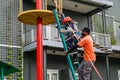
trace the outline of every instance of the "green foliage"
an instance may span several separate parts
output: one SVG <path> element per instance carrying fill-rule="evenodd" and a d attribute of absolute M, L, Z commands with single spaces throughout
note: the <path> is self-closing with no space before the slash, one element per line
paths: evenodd
<path fill-rule="evenodd" d="M 103 30 L 102 23 L 100 18 L 97 14 L 93 16 L 94 24 L 94 31 L 99 33 L 103 33 Z"/>
<path fill-rule="evenodd" d="M 12 62 L 8 62 L 9 65 L 12 65 Z"/>
<path fill-rule="evenodd" d="M 112 45 L 116 45 L 117 43 L 117 41 L 114 35 L 114 31 L 113 31 L 111 26 L 110 25 L 108 29 L 107 27 L 108 34 L 110 35 L 111 43 Z"/>
<path fill-rule="evenodd" d="M 103 33 L 103 28 L 101 19 L 99 15 L 97 14 L 96 13 L 93 17 L 94 25 L 94 31 L 99 33 Z M 112 28 L 114 27 L 110 25 L 109 27 L 109 23 L 105 23 L 108 25 L 106 25 L 107 29 L 107 34 L 109 34 L 111 39 L 111 43 L 112 45 L 116 45 L 117 43 L 116 39 L 114 35 L 114 32 Z M 120 26 L 119 27 L 120 29 Z"/>
<path fill-rule="evenodd" d="M 22 57 L 23 52 L 22 54 L 22 48 L 18 48 L 18 58 L 17 63 L 18 61 L 19 65 L 18 64 L 20 72 L 17 74 L 18 79 L 16 80 L 23 80 L 22 76 L 23 76 L 22 72 L 23 70 L 22 65 L 22 61 L 23 55 Z M 22 47 L 22 44 L 21 45 Z"/>
<path fill-rule="evenodd" d="M 23 80 L 23 78 L 21 77 L 19 77 L 18 80 Z"/>
<path fill-rule="evenodd" d="M 7 75 L 9 76 L 6 76 L 6 79 L 8 80 L 12 80 L 12 76 L 11 75 Z"/>
<path fill-rule="evenodd" d="M 17 74 L 17 78 L 18 76 L 17 80 L 23 80 L 22 75 L 24 75 L 20 72 L 18 73 Z M 23 70 L 21 69 L 20 69 L 21 71 Z"/>

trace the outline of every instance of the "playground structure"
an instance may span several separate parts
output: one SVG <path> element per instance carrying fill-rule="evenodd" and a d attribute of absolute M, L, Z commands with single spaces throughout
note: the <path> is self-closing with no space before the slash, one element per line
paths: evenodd
<path fill-rule="evenodd" d="M 38 0 L 36 2 L 36 10 L 31 10 L 23 12 L 22 12 L 18 15 L 18 19 L 22 22 L 26 24 L 30 24 L 33 25 L 37 24 L 37 56 L 36 54 L 37 59 L 37 63 L 36 67 L 37 71 L 37 80 L 43 80 L 43 57 L 42 59 L 43 55 L 42 48 L 43 47 L 42 42 L 42 24 L 45 25 L 49 24 L 53 24 L 53 23 L 57 22 L 58 28 L 58 30 L 61 30 L 61 25 L 59 21 L 59 15 L 58 17 L 59 13 L 58 15 L 59 11 L 61 14 L 62 10 L 61 12 L 59 5 L 55 2 L 57 1 L 54 0 L 54 2 L 56 5 L 56 9 L 53 10 L 53 12 L 48 10 L 42 10 L 41 3 L 42 5 L 42 1 Z M 67 58 L 70 69 L 71 70 L 73 79 L 76 80 L 76 78 L 72 63 L 70 56 L 70 54 L 69 54 L 66 56 Z M 63 44 L 65 51 L 68 51 L 68 48 L 65 41 L 64 35 L 60 33 L 60 34 Z"/>
<path fill-rule="evenodd" d="M 4 80 L 4 76 L 12 73 L 19 72 L 20 70 L 13 66 L 6 63 L 0 61 L 0 72 L 1 76 L 0 74 L 1 80 Z"/>
<path fill-rule="evenodd" d="M 18 16 L 19 21 L 23 22 L 24 23 L 33 25 L 37 24 L 37 51 L 36 55 L 37 59 L 36 61 L 37 61 L 36 65 L 37 63 L 36 67 L 37 71 L 37 80 L 43 80 L 43 51 L 42 53 L 43 48 L 41 47 L 43 47 L 42 42 L 42 24 L 45 25 L 55 23 L 55 20 L 54 15 L 55 15 L 57 15 L 56 13 L 54 14 L 53 13 L 52 11 L 46 10 L 41 10 L 42 8 L 42 0 L 37 0 L 36 3 L 36 10 L 31 10 L 23 12 L 21 12 Z M 73 76 L 74 80 L 76 80 L 75 74 L 73 73 L 75 73 L 73 69 L 70 57 L 70 55 L 67 56 L 67 57 L 70 67 L 72 71 L 72 75 L 75 75 Z M 61 12 L 60 8 L 57 4 L 55 0 L 54 1 L 54 2 L 56 5 L 56 9 L 60 10 L 60 12 Z M 67 49 L 67 45 L 65 48 Z M 61 36 L 63 36 L 62 34 Z M 62 41 L 64 42 L 66 41 Z M 63 43 L 65 44 L 67 43 Z"/>
<path fill-rule="evenodd" d="M 43 46 L 42 39 L 43 41 L 42 36 L 42 25 L 45 25 L 55 23 L 54 18 L 53 12 L 48 10 L 42 10 L 42 0 L 36 0 L 36 10 L 33 10 L 22 12 L 18 15 L 18 19 L 22 22 L 28 24 L 36 25 L 35 24 L 37 25 L 37 46 L 36 61 L 37 61 L 36 64 L 36 69 L 37 73 L 35 74 L 37 74 L 36 78 L 37 76 L 37 80 L 44 80 L 43 77 Z M 28 16 L 25 15 L 30 15 Z"/>
<path fill-rule="evenodd" d="M 19 15 L 21 20 L 25 17 L 26 19 L 32 19 L 27 21 L 24 18 L 25 22 L 24 23 L 35 25 L 37 22 L 36 22 L 36 19 L 37 18 L 39 13 L 46 14 L 48 12 L 48 14 L 47 14 L 49 16 L 49 18 L 44 18 L 45 16 L 43 17 L 43 15 L 41 15 L 42 17 L 43 24 L 51 24 L 51 23 L 55 23 L 55 20 L 53 16 L 55 15 L 53 13 L 52 11 L 48 11 L 48 10 L 47 11 L 42 11 L 42 10 L 39 11 L 39 10 L 38 11 L 37 10 L 34 11 L 34 10 L 31 10 L 27 12 L 27 11 L 25 13 L 24 12 Z M 28 13 L 29 13 L 31 14 L 34 15 L 34 14 L 37 14 L 37 15 L 31 18 L 28 18 L 31 17 Z M 98 48 L 104 49 L 105 50 L 106 48 L 103 48 L 98 46 Z M 47 20 L 50 20 L 50 19 L 52 20 L 51 22 Z M 2 68 L 1 71 L 4 71 L 5 72 Z M 57 7 L 56 7 L 56 10 L 57 10 Z M 40 43 L 40 46 L 42 43 Z M 27 17 L 29 15 L 29 17 Z M 31 23 L 30 21 L 32 21 Z M 27 23 L 28 21 L 29 23 Z M 10 56 L 9 58 L 11 58 Z M 24 15 L 27 14 L 27 15 Z M 3 63 L 0 63 L 3 64 Z M 44 20 L 44 19 L 46 19 Z M 41 32 L 42 33 L 42 31 Z M 61 10 L 60 10 L 61 11 Z M 26 16 L 26 17 L 25 17 Z M 51 16 L 51 17 L 50 17 Z M 27 18 L 26 18 L 27 17 Z M 45 22 L 45 23 L 44 22 Z M 2 73 L 3 73 L 3 72 Z"/>

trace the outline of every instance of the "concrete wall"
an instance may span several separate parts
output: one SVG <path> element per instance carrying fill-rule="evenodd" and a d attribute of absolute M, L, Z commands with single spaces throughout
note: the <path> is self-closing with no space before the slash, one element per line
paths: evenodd
<path fill-rule="evenodd" d="M 27 52 L 29 53 L 24 53 L 24 60 L 23 64 L 24 66 L 23 70 L 24 76 L 24 80 L 36 80 L 36 66 L 35 68 L 36 65 L 35 52 Z"/>
<path fill-rule="evenodd" d="M 34 75 L 36 75 L 35 64 L 36 66 L 35 61 L 36 63 L 35 56 L 35 50 L 34 52 L 30 52 L 24 53 L 24 80 L 36 80 L 36 76 Z M 50 55 L 51 54 L 47 55 L 47 69 L 58 69 L 60 71 L 68 69 L 67 61 L 65 57 L 64 56 Z M 65 16 L 69 16 L 74 20 L 78 22 L 79 29 L 81 29 L 85 26 L 86 28 L 87 24 L 87 17 L 84 15 L 77 12 L 75 12 L 67 10 L 63 10 L 63 11 L 65 15 Z M 97 60 L 95 64 L 97 68 L 100 72 L 102 75 L 104 79 L 105 80 L 107 80 L 106 65 L 105 57 L 99 57 L 101 56 L 97 57 Z M 119 62 L 119 59 L 114 59 L 110 58 L 110 68 L 111 80 L 118 80 L 117 73 L 118 68 L 119 70 L 120 65 L 119 65 L 120 63 L 116 63 L 114 62 Z M 116 20 L 120 20 L 117 16 L 118 16 L 119 13 L 119 7 L 117 11 L 118 13 L 113 13 L 117 10 L 114 10 L 114 8 L 110 8 L 112 9 L 107 11 L 109 11 L 109 14 L 116 16 Z M 98 78 L 95 72 L 93 70 L 92 80 L 98 80 Z M 47 7 L 51 10 L 55 7 L 48 6 L 50 7 Z M 61 76 L 62 77 L 64 76 L 62 76 L 61 75 L 59 79 L 62 80 Z M 34 8 L 34 4 L 33 7 L 29 7 L 32 8 Z M 80 61 L 82 60 L 80 57 Z M 118 0 L 116 1 L 120 2 Z M 29 8 L 25 8 L 28 9 L 29 9 Z M 31 27 L 28 29 L 29 30 Z"/>
<path fill-rule="evenodd" d="M 88 27 L 87 18 L 87 16 L 77 12 L 67 10 L 63 10 L 63 14 L 64 12 L 65 16 L 69 16 L 74 20 L 78 22 L 78 28 L 81 29 L 84 27 Z"/>
<path fill-rule="evenodd" d="M 65 75 L 69 74 L 68 73 L 67 69 L 68 70 L 69 69 L 67 61 L 65 56 L 52 55 L 53 53 L 49 54 L 47 54 L 47 69 L 55 69 L 59 70 L 59 80 L 66 80 L 68 79 L 68 75 L 67 78 Z M 24 80 L 36 80 L 36 71 L 35 68 L 36 70 L 35 66 L 36 66 L 35 60 L 36 62 L 35 58 L 36 60 L 35 55 L 35 51 L 33 52 L 28 52 L 24 54 Z M 110 64 L 109 62 L 110 68 L 110 74 L 111 80 L 118 80 L 118 75 L 117 70 L 120 70 L 120 64 L 119 59 L 111 58 L 109 58 L 109 60 Z M 106 60 L 105 56 L 97 56 L 97 60 L 95 64 L 96 67 L 102 76 L 104 80 L 107 80 L 107 74 L 106 69 L 107 71 L 106 66 Z M 92 76 L 92 80 L 99 80 L 99 79 L 95 71 L 93 69 Z M 79 58 L 80 62 L 84 59 L 80 58 Z M 62 71 L 62 75 L 61 73 Z"/>
<path fill-rule="evenodd" d="M 119 80 L 118 77 L 118 70 L 120 70 L 120 59 L 118 58 L 110 58 L 110 62 L 109 60 L 110 64 L 109 63 L 110 67 L 110 74 L 111 80 Z"/>
<path fill-rule="evenodd" d="M 78 12 L 73 11 L 65 9 L 63 9 L 63 12 L 65 16 L 69 16 L 74 20 L 77 22 L 78 22 L 78 28 L 81 29 L 84 27 L 88 27 L 88 24 L 86 15 L 82 14 Z M 51 10 L 52 10 L 56 7 L 49 6 L 48 9 Z"/>
<path fill-rule="evenodd" d="M 119 12 L 120 14 L 120 5 L 119 7 L 120 3 L 120 0 L 108 0 L 113 2 L 113 7 L 109 8 L 107 11 L 108 14 L 116 17 L 114 18 L 118 21 L 120 21 L 120 17 L 117 16 L 120 16 Z"/>

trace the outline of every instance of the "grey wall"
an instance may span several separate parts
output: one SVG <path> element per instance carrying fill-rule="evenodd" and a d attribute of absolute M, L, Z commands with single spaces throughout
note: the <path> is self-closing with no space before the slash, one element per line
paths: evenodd
<path fill-rule="evenodd" d="M 47 55 L 47 69 L 55 69 L 59 70 L 59 80 L 62 80 L 63 78 L 63 74 L 62 76 L 61 72 L 64 72 L 64 75 L 67 75 L 68 73 L 69 72 L 65 71 L 69 69 L 67 61 L 65 56 L 56 55 L 48 54 Z M 24 80 L 35 80 L 36 76 L 36 66 L 35 68 L 36 64 L 35 51 L 34 52 L 30 52 L 24 53 Z M 97 60 L 95 64 L 96 67 L 102 76 L 104 80 L 107 80 L 107 73 L 106 69 L 107 71 L 106 66 L 106 60 L 105 56 L 97 56 Z M 117 70 L 120 70 L 120 64 L 119 59 L 111 58 L 109 58 L 110 66 L 110 74 L 111 80 L 118 80 L 118 75 Z M 92 80 L 99 80 L 98 76 L 94 70 L 92 72 Z M 80 58 L 79 58 L 80 62 L 84 59 Z M 65 78 L 64 78 L 65 80 L 67 79 Z"/>
<path fill-rule="evenodd" d="M 119 7 L 120 3 L 120 0 L 108 0 L 113 2 L 113 7 L 109 8 L 107 12 L 108 12 L 109 15 L 115 16 L 115 19 L 118 21 L 120 21 L 120 16 L 119 18 L 120 14 L 120 5 Z"/>
<path fill-rule="evenodd" d="M 68 68 L 67 61 L 65 57 L 66 56 L 62 56 L 52 55 L 47 55 L 47 62 L 48 60 L 47 65 L 47 69 L 54 69 L 63 70 Z"/>
<path fill-rule="evenodd" d="M 27 52 L 29 53 L 24 53 L 24 80 L 35 80 L 35 76 L 36 72 L 35 67 L 36 64 L 34 63 L 36 62 L 35 59 L 35 52 Z M 60 70 L 60 71 L 68 68 L 67 61 L 65 57 L 63 56 L 51 55 L 47 55 L 47 69 L 56 69 Z M 73 20 L 77 21 L 79 25 L 78 25 L 80 29 L 85 26 L 87 26 L 87 17 L 85 15 L 75 12 L 67 10 L 63 10 L 63 11 L 66 16 L 70 16 Z M 95 64 L 97 68 L 102 75 L 104 79 L 105 80 L 107 80 L 106 75 L 107 74 L 106 71 L 106 64 L 105 57 L 98 57 L 96 62 Z M 119 65 L 120 63 L 116 63 L 119 62 L 119 59 L 110 59 L 110 68 L 111 76 L 111 80 L 118 80 L 117 73 L 118 68 L 119 70 L 120 65 Z M 120 21 L 119 14 L 120 10 L 119 12 L 119 7 L 116 7 L 115 3 L 113 8 L 110 8 L 110 10 L 108 10 L 110 15 L 113 15 L 117 18 L 115 19 Z M 93 70 L 92 80 L 98 80 L 98 78 L 95 72 Z M 51 6 L 47 7 L 52 10 L 53 8 L 54 7 L 49 7 Z M 31 9 L 32 8 L 34 8 L 34 5 L 31 7 L 31 5 L 29 5 Z M 118 5 L 120 1 L 118 0 L 116 0 L 114 1 L 118 1 L 118 4 L 116 5 Z M 25 8 L 25 9 L 29 9 L 30 8 Z M 61 77 L 63 77 L 62 75 Z"/>
<path fill-rule="evenodd" d="M 95 65 L 97 69 L 103 78 L 103 80 L 107 80 L 106 66 L 106 62 L 105 57 L 99 56 L 97 56 L 97 61 L 96 59 Z M 92 76 L 92 80 L 99 80 L 99 78 L 97 74 L 93 68 Z"/>
<path fill-rule="evenodd" d="M 118 58 L 110 58 L 110 68 L 111 80 L 119 80 L 118 77 L 118 70 L 120 70 L 120 59 Z"/>
<path fill-rule="evenodd" d="M 81 29 L 84 27 L 87 27 L 88 26 L 87 23 L 88 25 L 87 20 L 87 16 L 78 12 L 72 11 L 65 9 L 63 9 L 63 12 L 65 16 L 69 16 L 74 20 L 78 22 L 78 28 Z M 49 6 L 48 7 L 49 10 L 52 10 L 56 7 Z"/>
<path fill-rule="evenodd" d="M 109 58 L 110 74 L 110 79 L 113 80 L 118 80 L 118 70 L 120 70 L 120 60 L 119 62 L 120 59 L 118 58 Z M 102 76 L 104 80 L 107 80 L 107 76 L 106 69 L 107 71 L 106 66 L 106 64 L 105 57 L 99 57 L 101 56 L 97 57 L 97 60 L 95 64 L 96 67 Z M 97 75 L 93 69 L 92 80 L 99 80 L 98 76 Z"/>
<path fill-rule="evenodd" d="M 24 53 L 24 80 L 36 80 L 36 64 L 35 51 L 34 52 L 30 52 Z M 62 70 L 68 69 L 67 61 L 65 57 L 61 56 L 51 55 L 47 55 L 47 69 L 58 69 L 59 71 Z"/>
<path fill-rule="evenodd" d="M 23 70 L 24 76 L 24 80 L 36 80 L 36 66 L 35 68 L 36 65 L 35 52 L 26 52 L 28 53 L 24 53 L 24 59 L 23 66 L 24 66 Z"/>
<path fill-rule="evenodd" d="M 88 27 L 87 23 L 88 25 L 87 20 L 87 16 L 80 13 L 68 10 L 63 10 L 63 14 L 64 12 L 65 16 L 69 16 L 74 20 L 78 22 L 78 28 L 81 29 L 84 27 Z"/>

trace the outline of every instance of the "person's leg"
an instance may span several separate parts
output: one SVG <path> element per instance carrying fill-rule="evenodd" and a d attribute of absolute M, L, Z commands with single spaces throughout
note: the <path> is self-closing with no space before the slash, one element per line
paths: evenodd
<path fill-rule="evenodd" d="M 79 80 L 84 80 L 83 77 L 83 72 L 84 62 L 83 60 L 77 70 L 78 72 Z"/>
<path fill-rule="evenodd" d="M 83 77 L 84 79 L 82 80 L 90 80 L 91 73 L 92 69 L 92 65 L 91 65 L 90 61 L 84 61 L 83 73 Z"/>
<path fill-rule="evenodd" d="M 69 49 L 71 49 L 73 47 L 72 42 L 72 40 L 70 36 L 66 41 L 66 43 Z"/>

